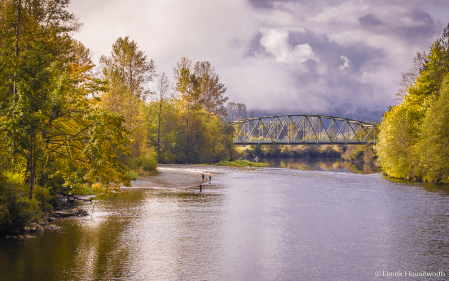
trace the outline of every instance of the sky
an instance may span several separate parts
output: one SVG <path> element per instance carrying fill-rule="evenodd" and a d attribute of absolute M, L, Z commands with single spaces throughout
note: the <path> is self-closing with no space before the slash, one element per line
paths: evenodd
<path fill-rule="evenodd" d="M 417 52 L 428 51 L 431 44 L 442 35 L 443 29 L 449 23 L 449 1 L 435 0 L 266 0 L 73 0 L 68 9 L 76 15 L 84 26 L 74 37 L 79 40 L 94 53 L 94 62 L 98 64 L 100 55 L 110 55 L 112 45 L 118 37 L 130 37 L 157 66 L 157 72 L 172 75 L 172 66 L 184 56 L 195 61 L 209 61 L 213 66 L 227 88 L 226 94 L 232 102 L 245 103 L 249 111 L 254 109 L 257 116 L 269 114 L 318 114 L 378 121 L 390 105 L 395 105 L 395 95 L 400 87 L 401 73 L 409 70 Z"/>

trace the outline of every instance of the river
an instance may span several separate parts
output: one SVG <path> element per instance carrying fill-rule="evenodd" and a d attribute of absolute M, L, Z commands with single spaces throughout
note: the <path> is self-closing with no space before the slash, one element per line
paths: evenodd
<path fill-rule="evenodd" d="M 64 234 L 46 232 L 33 239 L 7 239 L 0 236 L 0 280 L 381 280 L 385 279 L 404 280 L 445 280 L 449 273 L 449 186 L 407 182 L 389 179 L 369 168 L 355 168 L 340 161 L 330 159 L 310 161 L 270 161 L 270 167 L 249 171 L 204 167 L 221 175 L 213 178 L 212 185 L 205 184 L 202 194 L 195 188 L 147 188 L 129 189 L 129 196 L 114 196 L 99 198 L 92 203 L 85 203 L 84 208 L 91 214 L 87 217 L 59 220 L 56 224 L 63 228 Z M 433 274 L 437 277 L 407 277 L 415 274 Z M 387 277 L 396 274 L 399 278 Z"/>

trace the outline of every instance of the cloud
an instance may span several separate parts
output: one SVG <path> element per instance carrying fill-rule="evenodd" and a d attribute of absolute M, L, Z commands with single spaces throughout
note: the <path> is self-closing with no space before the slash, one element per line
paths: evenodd
<path fill-rule="evenodd" d="M 382 24 L 382 21 L 376 18 L 376 16 L 371 13 L 365 15 L 364 16 L 359 18 L 359 21 L 362 26 L 372 27 L 376 27 Z"/>
<path fill-rule="evenodd" d="M 339 67 L 339 69 L 343 69 L 342 70 L 346 68 L 350 68 L 349 67 L 350 60 L 347 57 L 343 56 L 339 57 L 345 62 Z"/>
<path fill-rule="evenodd" d="M 288 36 L 290 32 L 276 29 L 272 29 L 267 31 L 262 32 L 263 34 L 260 40 L 260 44 L 264 47 L 266 51 L 274 56 L 278 62 L 291 63 L 302 63 L 310 59 L 314 59 L 314 53 L 312 49 L 309 44 L 299 44 L 295 46 L 291 46 L 288 42 Z"/>
<path fill-rule="evenodd" d="M 153 0 L 149 1 L 129 0 L 75 0 L 69 7 L 84 24 L 83 30 L 74 36 L 94 51 L 97 59 L 101 55 L 110 53 L 112 44 L 120 36 L 130 36 L 147 55 L 157 63 L 157 71 L 171 73 L 171 68 L 181 57 L 186 56 L 195 61 L 204 60 L 210 61 L 228 89 L 227 94 L 231 101 L 246 103 L 248 108 L 268 112 L 310 113 L 327 114 L 334 112 L 357 114 L 361 112 L 386 110 L 393 103 L 402 72 L 407 71 L 416 52 L 427 50 L 431 43 L 441 36 L 442 28 L 449 20 L 449 3 L 435 0 L 395 0 L 387 1 L 351 0 L 319 0 L 315 1 L 299 0 L 198 0 L 194 1 L 174 0 Z"/>

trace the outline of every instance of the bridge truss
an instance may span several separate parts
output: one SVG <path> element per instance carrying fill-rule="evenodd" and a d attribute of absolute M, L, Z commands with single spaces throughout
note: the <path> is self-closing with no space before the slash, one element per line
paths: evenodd
<path fill-rule="evenodd" d="M 377 138 L 377 131 L 374 124 L 351 119 L 327 116 L 315 115 L 278 115 L 245 119 L 233 122 L 235 130 L 235 136 L 234 143 L 238 145 L 249 145 L 262 144 L 266 145 L 273 144 L 291 145 L 308 144 L 363 144 L 376 142 Z"/>

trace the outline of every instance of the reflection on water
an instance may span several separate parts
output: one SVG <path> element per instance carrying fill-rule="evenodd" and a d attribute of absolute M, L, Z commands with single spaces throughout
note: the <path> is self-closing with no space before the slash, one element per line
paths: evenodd
<path fill-rule="evenodd" d="M 380 167 L 375 166 L 369 163 L 354 163 L 346 161 L 339 157 L 337 158 L 313 158 L 306 157 L 302 158 L 289 158 L 267 159 L 263 159 L 262 162 L 269 164 L 269 167 L 283 168 L 315 171 L 347 171 L 355 173 L 361 173 L 368 174 L 381 172 Z"/>
<path fill-rule="evenodd" d="M 380 174 L 357 174 L 343 171 L 344 163 L 320 162 L 300 170 L 294 168 L 305 164 L 282 161 L 278 164 L 292 169 L 266 169 L 242 172 L 227 171 L 215 180 L 218 185 L 205 185 L 202 195 L 195 188 L 177 189 L 129 189 L 129 196 L 104 197 L 84 205 L 92 216 L 58 221 L 66 233 L 56 234 L 46 232 L 35 239 L 16 240 L 0 238 L 0 280 L 252 280 L 375 280 L 375 271 L 444 271 L 449 277 L 449 217 L 449 190 L 447 186 L 423 184 L 389 180 Z"/>

